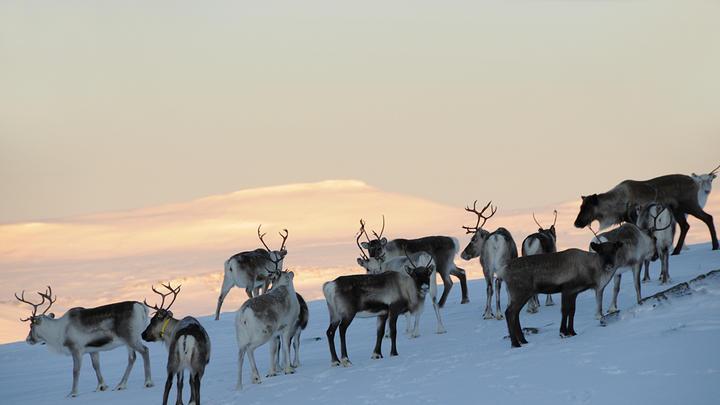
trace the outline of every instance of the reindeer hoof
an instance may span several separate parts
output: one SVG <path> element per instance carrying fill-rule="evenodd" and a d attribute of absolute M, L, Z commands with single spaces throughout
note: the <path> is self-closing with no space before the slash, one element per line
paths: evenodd
<path fill-rule="evenodd" d="M 98 385 L 95 391 L 98 392 L 100 392 L 108 390 L 109 387 L 105 384 L 100 384 L 102 385 Z"/>
<path fill-rule="evenodd" d="M 438 328 L 436 332 L 438 334 L 443 334 L 447 333 L 447 330 L 443 328 Z"/>
<path fill-rule="evenodd" d="M 504 320 L 504 316 L 500 313 L 498 313 L 495 317 L 496 320 Z"/>
<path fill-rule="evenodd" d="M 151 381 L 146 381 L 144 385 L 147 388 L 153 387 L 154 385 L 155 384 Z"/>
<path fill-rule="evenodd" d="M 120 385 L 119 385 L 113 390 L 118 391 L 127 389 L 127 386 L 124 384 Z"/>
<path fill-rule="evenodd" d="M 352 364 L 348 358 L 345 358 L 341 360 L 341 363 L 343 367 L 348 367 L 352 366 Z"/>
<path fill-rule="evenodd" d="M 390 355 L 391 357 L 398 356 L 398 353 L 396 352 L 391 352 Z"/>
<path fill-rule="evenodd" d="M 295 370 L 293 368 L 289 367 L 288 368 L 284 370 L 284 374 L 288 375 L 289 374 L 294 374 L 295 372 Z"/>
<path fill-rule="evenodd" d="M 252 381 L 253 384 L 261 384 L 262 382 L 259 376 L 253 376 Z"/>
<path fill-rule="evenodd" d="M 331 367 L 338 367 L 342 364 L 338 361 L 331 361 Z"/>
<path fill-rule="evenodd" d="M 292 363 L 291 366 L 292 367 L 295 369 L 299 368 L 300 364 L 299 362 L 295 363 Z"/>
<path fill-rule="evenodd" d="M 276 372 L 269 372 L 266 376 L 266 378 L 270 378 L 278 375 L 278 373 Z"/>
<path fill-rule="evenodd" d="M 371 359 L 381 359 L 383 358 L 382 354 L 378 353 L 374 353 L 371 355 Z"/>
<path fill-rule="evenodd" d="M 75 392 L 72 392 L 66 396 L 69 398 L 74 398 L 78 396 L 79 395 Z"/>
<path fill-rule="evenodd" d="M 493 319 L 495 318 L 494 314 L 490 313 L 485 313 L 483 317 L 483 319 Z"/>
<path fill-rule="evenodd" d="M 466 304 L 470 302 L 469 298 L 464 298 L 461 300 L 461 304 Z"/>

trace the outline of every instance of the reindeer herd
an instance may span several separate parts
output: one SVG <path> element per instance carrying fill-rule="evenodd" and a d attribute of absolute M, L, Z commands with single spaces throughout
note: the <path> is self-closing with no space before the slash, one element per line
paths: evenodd
<path fill-rule="evenodd" d="M 576 249 L 556 251 L 556 210 L 551 227 L 545 229 L 533 215 L 539 231 L 523 239 L 520 258 L 513 237 L 503 226 L 491 232 L 483 228 L 498 210 L 490 201 L 479 211 L 476 203 L 464 210 L 476 216 L 475 226 L 462 226 L 472 237 L 460 256 L 465 260 L 479 258 L 486 284 L 486 300 L 483 319 L 505 319 L 513 348 L 527 343 L 518 317 L 524 306 L 532 314 L 540 309 L 539 294 L 546 294 L 545 306 L 553 305 L 552 294 L 561 294 L 561 337 L 575 336 L 574 321 L 577 294 L 590 289 L 595 291 L 598 319 L 603 317 L 603 291 L 611 279 L 615 279 L 610 311 L 615 311 L 622 274 L 631 269 L 637 302 L 642 301 L 640 271 L 645 267 L 644 281 L 649 280 L 649 262 L 660 259 L 661 263 L 660 283 L 670 282 L 669 261 L 677 223 L 681 229 L 673 254 L 680 254 L 689 226 L 685 216 L 692 215 L 708 225 L 713 251 L 719 248 L 712 217 L 703 210 L 719 167 L 704 175 L 667 175 L 644 181 L 625 180 L 607 192 L 584 197 L 574 225 L 578 228 L 589 228 L 594 234 L 587 251 Z M 356 260 L 366 273 L 339 277 L 322 285 L 330 320 L 326 334 L 332 366 L 350 366 L 345 334 L 355 317 L 377 317 L 377 334 L 372 359 L 382 358 L 382 342 L 389 328 L 390 356 L 397 356 L 397 318 L 404 314 L 407 319 L 406 333 L 412 338 L 419 336 L 419 321 L 428 292 L 437 318 L 437 333 L 446 333 L 441 313 L 453 285 L 452 275 L 461 282 L 461 305 L 469 302 L 466 273 L 453 262 L 461 246 L 456 238 L 443 236 L 388 240 L 384 235 L 385 221 L 384 215 L 382 230 L 370 237 L 361 218 L 355 241 L 362 255 Z M 165 292 L 150 288 L 161 297 L 161 305 L 130 301 L 114 303 L 94 308 L 72 308 L 59 318 L 48 312 L 57 299 L 48 285 L 45 292 L 38 292 L 39 302 L 26 298 L 24 290 L 16 299 L 33 307 L 31 315 L 21 320 L 31 324 L 26 342 L 32 345 L 42 342 L 54 351 L 71 355 L 73 362 L 73 381 L 70 396 L 77 396 L 82 355 L 89 353 L 97 378 L 97 392 L 109 389 L 100 371 L 99 353 L 123 346 L 128 349 L 128 365 L 116 390 L 124 390 L 138 352 L 143 358 L 146 388 L 153 386 L 148 348 L 143 342 L 163 342 L 168 351 L 167 378 L 163 395 L 163 405 L 167 403 L 174 377 L 177 385 L 176 403 L 181 404 L 185 370 L 189 370 L 190 404 L 199 404 L 201 381 L 211 353 L 211 340 L 200 322 L 193 317 L 175 318 L 170 310 L 180 291 L 180 287 L 162 283 Z M 268 378 L 279 373 L 292 374 L 299 365 L 300 334 L 308 323 L 308 309 L 304 298 L 294 290 L 294 273 L 283 268 L 289 231 L 281 231 L 282 245 L 277 251 L 266 245 L 260 226 L 256 232 L 263 248 L 232 255 L 224 264 L 224 276 L 214 318 L 219 319 L 223 301 L 233 286 L 244 288 L 248 298 L 236 313 L 235 322 L 239 368 L 236 389 L 242 389 L 242 372 L 245 355 L 249 358 L 253 384 L 262 382 L 254 357 L 254 350 L 268 342 L 271 356 Z M 501 309 L 500 291 L 505 282 L 509 301 L 505 310 Z M 620 225 L 599 235 L 589 225 L 598 220 L 601 229 Z M 436 274 L 440 276 L 444 287 L 439 301 L 437 295 Z M 335 334 L 339 328 L 341 356 L 336 353 Z"/>

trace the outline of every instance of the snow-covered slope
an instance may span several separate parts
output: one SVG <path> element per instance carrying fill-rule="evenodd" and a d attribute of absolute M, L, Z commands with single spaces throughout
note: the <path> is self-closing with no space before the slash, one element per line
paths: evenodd
<path fill-rule="evenodd" d="M 482 320 L 480 307 L 484 300 L 484 280 L 470 282 L 471 304 L 459 306 L 459 288 L 454 289 L 443 314 L 448 333 L 436 336 L 432 310 L 427 306 L 421 326 L 422 336 L 414 340 L 401 335 L 398 341 L 399 358 L 388 358 L 388 340 L 384 347 L 385 360 L 370 360 L 376 326 L 374 319 L 355 319 L 348 333 L 349 353 L 354 365 L 350 368 L 331 368 L 325 336 L 327 310 L 324 301 L 310 302 L 310 323 L 302 338 L 301 365 L 296 374 L 263 379 L 262 385 L 249 384 L 249 371 L 245 372 L 245 391 L 236 392 L 237 360 L 233 313 L 224 313 L 219 323 L 207 317 L 201 319 L 212 339 L 213 353 L 203 382 L 202 397 L 205 404 L 263 404 L 276 400 L 315 404 L 358 403 L 486 403 L 490 404 L 565 403 L 596 403 L 711 404 L 720 399 L 720 284 L 716 278 L 698 284 L 693 294 L 672 299 L 660 305 L 644 305 L 602 328 L 593 316 L 594 300 L 592 292 L 580 294 L 576 319 L 577 336 L 569 339 L 558 338 L 560 307 L 542 307 L 539 314 L 520 314 L 523 327 L 539 327 L 539 334 L 527 336 L 530 345 L 511 350 L 504 321 Z M 65 399 L 71 384 L 71 358 L 48 353 L 47 347 L 13 343 L 0 346 L 0 404 L 160 404 L 165 374 L 166 351 L 160 344 L 150 344 L 155 387 L 148 389 L 142 387 L 142 361 L 138 359 L 130 379 L 128 391 L 94 392 L 96 381 L 89 359 L 85 357 L 80 384 L 80 397 Z M 679 257 L 671 257 L 672 284 L 690 280 L 698 275 L 720 267 L 720 253 L 711 251 L 706 244 L 693 246 Z M 125 366 L 127 354 L 123 348 L 101 354 L 102 371 L 108 383 L 117 383 Z M 625 276 L 619 301 L 621 310 L 635 306 L 630 278 Z M 647 296 L 667 288 L 654 281 L 643 284 L 643 295 Z M 267 347 L 256 352 L 261 372 L 267 371 Z M 651 275 L 657 279 L 658 269 L 654 264 Z M 606 309 L 610 290 L 606 294 Z"/>

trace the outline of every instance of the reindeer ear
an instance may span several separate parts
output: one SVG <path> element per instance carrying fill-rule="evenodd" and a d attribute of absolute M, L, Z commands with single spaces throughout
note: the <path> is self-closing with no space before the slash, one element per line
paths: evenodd
<path fill-rule="evenodd" d="M 362 242 L 361 245 L 364 249 L 369 249 L 369 247 L 370 247 L 368 242 Z"/>
<path fill-rule="evenodd" d="M 699 177 L 695 174 L 697 173 L 694 173 L 694 172 L 690 174 L 694 177 Z"/>
<path fill-rule="evenodd" d="M 593 251 L 597 252 L 599 245 L 598 243 L 592 242 L 590 243 L 590 247 Z"/>
<path fill-rule="evenodd" d="M 380 239 L 381 245 L 384 246 L 387 244 L 387 239 L 384 237 Z"/>
<path fill-rule="evenodd" d="M 55 317 L 55 314 L 54 313 L 51 313 L 47 314 L 48 317 L 52 319 L 56 318 Z"/>

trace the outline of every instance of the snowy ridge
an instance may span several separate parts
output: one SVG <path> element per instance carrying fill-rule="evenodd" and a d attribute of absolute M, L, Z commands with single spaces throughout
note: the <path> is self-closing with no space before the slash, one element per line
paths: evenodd
<path fill-rule="evenodd" d="M 505 321 L 481 320 L 486 286 L 482 280 L 469 282 L 471 304 L 459 305 L 460 289 L 454 289 L 442 314 L 449 333 L 437 336 L 432 311 L 426 307 L 421 324 L 421 335 L 418 339 L 398 338 L 399 357 L 389 358 L 389 341 L 384 341 L 385 360 L 370 360 L 375 331 L 375 319 L 355 319 L 348 332 L 348 347 L 352 368 L 331 368 L 325 333 L 328 317 L 324 301 L 309 302 L 310 322 L 302 337 L 301 365 L 296 374 L 265 378 L 259 386 L 245 380 L 245 391 L 234 391 L 238 371 L 233 312 L 223 312 L 220 322 L 200 317 L 212 340 L 213 352 L 202 386 L 203 404 L 263 404 L 279 400 L 300 404 L 431 403 L 454 404 L 558 404 L 638 404 L 711 404 L 720 396 L 720 351 L 717 344 L 720 328 L 720 277 L 713 276 L 689 284 L 694 292 L 659 305 L 635 305 L 632 283 L 625 277 L 618 302 L 624 316 L 605 328 L 594 318 L 594 297 L 591 291 L 579 295 L 576 320 L 577 337 L 559 339 L 560 306 L 541 307 L 539 314 L 521 313 L 522 326 L 537 328 L 539 333 L 526 336 L 531 343 L 519 349 L 510 349 Z M 51 353 L 44 347 L 19 342 L 0 346 L 0 390 L 3 404 L 160 404 L 167 354 L 161 344 L 150 344 L 154 388 L 142 388 L 142 362 L 136 362 L 125 392 L 94 392 L 96 381 L 88 356 L 84 360 L 80 383 L 80 396 L 71 400 L 64 396 L 70 391 L 72 359 Z M 704 243 L 671 258 L 670 271 L 673 285 L 689 281 L 720 266 L 720 255 Z M 126 364 L 126 351 L 122 349 L 100 354 L 103 374 L 109 385 L 118 382 Z M 656 282 L 659 270 L 655 262 L 650 270 L 654 281 L 642 285 L 645 298 L 669 288 Z M 266 345 L 255 353 L 263 377 L 268 369 L 269 357 Z M 502 305 L 508 301 L 503 291 Z M 605 292 L 606 304 L 611 293 Z"/>

